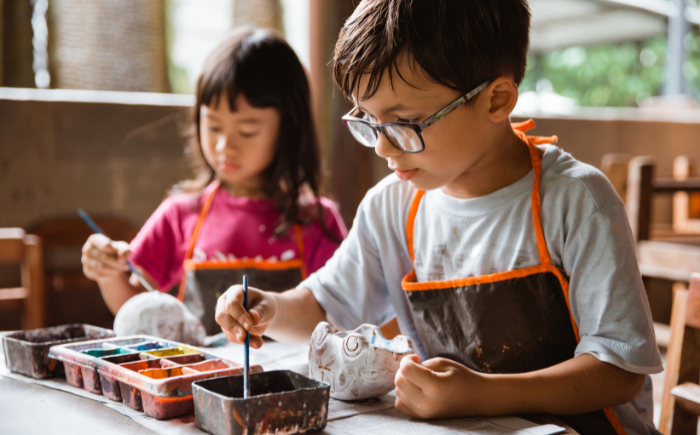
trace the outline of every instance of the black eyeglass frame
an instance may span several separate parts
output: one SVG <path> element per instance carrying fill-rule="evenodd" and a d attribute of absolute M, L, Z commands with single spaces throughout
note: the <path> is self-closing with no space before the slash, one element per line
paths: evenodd
<path fill-rule="evenodd" d="M 372 123 L 364 119 L 352 116 L 355 112 L 359 110 L 359 106 L 355 106 L 352 110 L 342 117 L 343 124 L 350 130 L 352 130 L 347 122 L 358 122 L 366 125 L 372 129 L 378 137 L 379 133 L 383 134 L 392 145 L 403 152 L 412 153 L 419 153 L 425 150 L 425 142 L 422 134 L 424 130 L 435 123 L 460 106 L 476 96 L 490 84 L 490 79 L 468 93 L 461 96 L 434 114 L 423 121 L 419 122 L 406 122 L 398 121 L 379 124 Z M 414 151 L 403 149 L 392 141 L 389 135 L 385 133 L 384 129 L 390 125 L 395 125 L 412 129 L 420 139 L 422 148 Z M 373 146 L 362 144 L 373 149 L 376 145 L 376 140 Z"/>

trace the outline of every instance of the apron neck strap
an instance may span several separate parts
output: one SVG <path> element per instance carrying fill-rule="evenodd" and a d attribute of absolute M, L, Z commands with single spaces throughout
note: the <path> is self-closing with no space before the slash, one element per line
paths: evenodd
<path fill-rule="evenodd" d="M 212 190 L 206 198 L 201 211 L 197 222 L 193 231 L 188 249 L 186 253 L 185 260 L 193 259 L 192 258 L 195 247 L 195 245 L 200 233 L 204 222 L 209 212 L 215 196 L 218 191 L 220 187 L 220 181 L 215 181 L 216 184 Z"/>
<path fill-rule="evenodd" d="M 549 143 L 554 143 L 558 140 L 556 136 L 546 137 L 527 136 L 525 132 L 535 127 L 534 121 L 531 119 L 524 122 L 511 124 L 515 133 L 528 147 L 534 174 L 533 190 L 531 196 L 532 211 L 537 241 L 537 246 L 541 264 L 551 264 L 541 221 L 541 202 L 540 198 L 541 166 L 541 160 L 537 149 L 534 145 Z M 414 262 L 414 251 L 413 247 L 414 237 L 414 228 L 415 220 L 420 203 L 425 191 L 418 190 L 413 199 L 409 212 L 407 223 L 407 241 L 410 258 L 412 263 Z"/>
<path fill-rule="evenodd" d="M 541 159 L 535 144 L 554 143 L 558 140 L 556 136 L 546 137 L 532 136 L 528 136 L 524 133 L 535 127 L 534 121 L 530 119 L 524 122 L 512 124 L 513 132 L 527 145 L 534 174 L 533 187 L 531 197 L 531 205 L 537 241 L 537 246 L 541 265 L 547 265 L 552 263 L 548 251 L 541 219 L 541 199 L 540 195 L 541 177 Z"/>

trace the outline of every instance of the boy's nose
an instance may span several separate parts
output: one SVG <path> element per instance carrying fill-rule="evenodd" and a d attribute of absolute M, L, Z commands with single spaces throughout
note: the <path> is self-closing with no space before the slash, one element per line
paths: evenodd
<path fill-rule="evenodd" d="M 383 158 L 396 157 L 402 154 L 402 151 L 395 147 L 383 133 L 379 133 L 375 147 L 375 151 L 377 155 Z"/>

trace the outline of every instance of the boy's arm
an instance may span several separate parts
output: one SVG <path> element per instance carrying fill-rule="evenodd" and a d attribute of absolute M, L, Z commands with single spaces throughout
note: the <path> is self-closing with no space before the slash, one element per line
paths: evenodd
<path fill-rule="evenodd" d="M 643 388 L 645 375 L 628 372 L 613 365 L 601 361 L 588 353 L 549 368 L 529 373 L 509 375 L 498 375 L 477 373 L 460 364 L 441 358 L 431 359 L 419 365 L 416 356 L 405 357 L 396 376 L 396 408 L 406 414 L 419 418 L 446 418 L 482 415 L 489 416 L 531 413 L 546 413 L 563 415 L 583 413 L 627 403 L 635 398 Z"/>
<path fill-rule="evenodd" d="M 250 345 L 255 348 L 259 348 L 263 345 L 262 336 L 264 334 L 278 341 L 289 343 L 308 343 L 317 323 L 327 320 L 325 312 L 318 303 L 310 290 L 303 288 L 297 288 L 281 293 L 266 292 L 249 287 L 249 313 L 244 312 L 243 303 L 244 297 L 242 285 L 232 286 L 217 302 L 216 319 L 228 340 L 237 343 L 243 343 L 246 330 L 250 332 Z"/>

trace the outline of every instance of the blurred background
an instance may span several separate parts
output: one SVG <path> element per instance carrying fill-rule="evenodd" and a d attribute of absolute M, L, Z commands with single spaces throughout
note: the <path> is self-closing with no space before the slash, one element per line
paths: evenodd
<path fill-rule="evenodd" d="M 324 158 L 325 195 L 336 200 L 349 227 L 357 206 L 367 190 L 388 173 L 385 162 L 353 141 L 339 119 L 350 107 L 332 82 L 330 64 L 338 31 L 358 1 L 349 0 L 0 0 L 0 239 L 14 240 L 23 256 L 14 256 L 0 242 L 0 289 L 0 330 L 81 322 L 110 326 L 112 321 L 95 284 L 82 277 L 79 250 L 90 232 L 74 213 L 79 206 L 88 210 L 114 239 L 130 240 L 164 197 L 168 188 L 190 174 L 183 155 L 194 85 L 206 54 L 234 27 L 245 25 L 277 29 L 286 37 L 308 70 Z M 691 271 L 700 272 L 700 204 L 697 166 L 700 160 L 700 9 L 695 0 L 530 0 L 533 18 L 529 62 L 514 120 L 536 118 L 538 135 L 559 135 L 559 145 L 579 159 L 605 171 L 628 206 L 654 318 L 660 324 L 669 323 L 673 283 L 687 283 Z M 8 263 L 19 257 L 21 268 Z"/>

